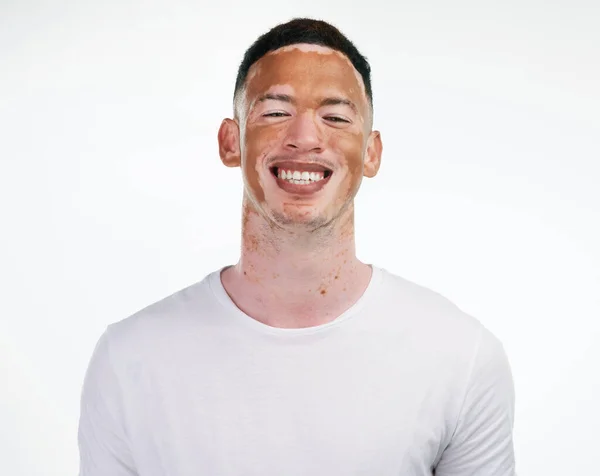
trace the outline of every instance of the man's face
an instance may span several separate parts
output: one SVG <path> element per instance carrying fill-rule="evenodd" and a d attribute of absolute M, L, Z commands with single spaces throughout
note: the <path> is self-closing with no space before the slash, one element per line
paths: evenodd
<path fill-rule="evenodd" d="M 237 115 L 239 123 L 239 150 L 246 196 L 257 211 L 281 226 L 296 224 L 315 229 L 335 220 L 348 208 L 359 188 L 363 175 L 374 176 L 379 166 L 381 147 L 379 133 L 371 133 L 371 112 L 362 79 L 349 60 L 342 54 L 331 49 L 313 45 L 292 45 L 267 54 L 253 65 L 249 72 L 244 90 L 237 105 Z"/>

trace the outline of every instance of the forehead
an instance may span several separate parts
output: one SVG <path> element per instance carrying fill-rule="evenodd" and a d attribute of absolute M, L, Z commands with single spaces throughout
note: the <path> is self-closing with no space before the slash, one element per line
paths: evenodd
<path fill-rule="evenodd" d="M 343 53 L 320 45 L 304 44 L 298 44 L 280 48 L 265 55 L 250 68 L 246 81 L 246 91 L 249 99 L 256 95 L 278 86 L 294 89 L 298 95 L 313 93 L 317 94 L 326 89 L 333 90 L 352 96 L 354 100 L 362 102 L 367 100 L 363 81 L 361 76 L 349 60 Z"/>

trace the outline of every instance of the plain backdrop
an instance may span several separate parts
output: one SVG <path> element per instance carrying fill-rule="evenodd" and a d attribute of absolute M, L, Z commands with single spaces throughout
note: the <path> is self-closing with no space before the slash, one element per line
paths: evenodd
<path fill-rule="evenodd" d="M 591 1 L 406 1 L 374 0 L 353 4 L 349 1 L 118 1 L 0 1 L 0 474 L 8 476 L 75 475 L 78 467 L 77 430 L 81 384 L 94 345 L 106 326 L 198 280 L 218 267 L 235 262 L 238 257 L 242 187 L 239 169 L 226 169 L 218 158 L 216 132 L 222 118 L 231 116 L 231 99 L 236 71 L 245 49 L 268 28 L 299 15 L 330 20 L 352 39 L 372 64 L 376 127 L 383 134 L 384 154 L 379 176 L 365 181 L 355 203 L 358 257 L 442 293 L 493 331 L 504 343 L 512 364 L 517 396 L 515 440 L 519 475 L 598 475 L 600 371 L 600 3 Z"/>

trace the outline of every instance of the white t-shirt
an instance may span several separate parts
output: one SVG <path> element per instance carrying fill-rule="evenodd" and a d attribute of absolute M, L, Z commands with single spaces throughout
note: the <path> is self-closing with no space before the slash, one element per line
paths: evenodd
<path fill-rule="evenodd" d="M 373 275 L 366 292 L 352 308 L 328 324 L 302 329 L 279 329 L 257 322 L 237 308 L 222 286 L 219 269 L 202 280 L 108 327 L 97 343 L 84 380 L 79 427 L 80 476 L 432 476 L 515 476 L 515 466 L 512 435 L 514 404 L 513 376 L 501 342 L 485 328 L 442 296 L 374 266 Z"/>

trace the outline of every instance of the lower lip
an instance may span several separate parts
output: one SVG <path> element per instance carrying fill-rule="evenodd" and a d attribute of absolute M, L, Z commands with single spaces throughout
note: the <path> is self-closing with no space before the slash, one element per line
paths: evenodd
<path fill-rule="evenodd" d="M 306 184 L 295 184 L 283 179 L 277 178 L 279 177 L 274 177 L 276 181 L 278 186 L 283 190 L 289 193 L 297 195 L 310 195 L 315 193 L 321 190 L 327 183 L 331 179 L 332 173 L 326 178 L 324 178 L 318 181 Z"/>

